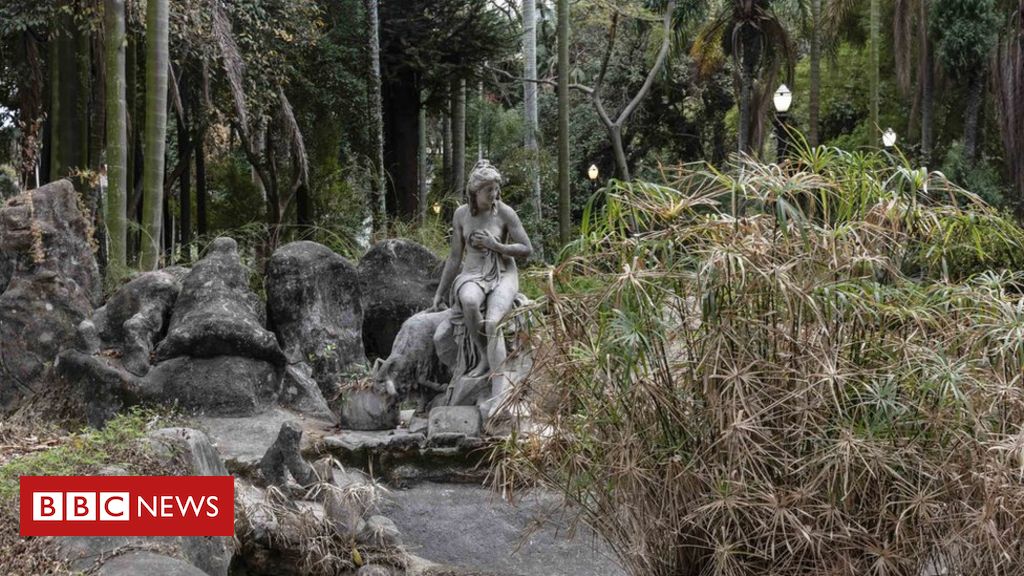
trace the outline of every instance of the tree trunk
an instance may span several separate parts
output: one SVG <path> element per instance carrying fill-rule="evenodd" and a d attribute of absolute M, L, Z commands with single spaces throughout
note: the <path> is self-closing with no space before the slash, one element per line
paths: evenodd
<path fill-rule="evenodd" d="M 196 190 L 197 233 L 201 237 L 205 236 L 208 232 L 207 221 L 207 194 L 206 183 L 205 150 L 204 142 L 205 138 L 205 129 L 201 128 L 200 132 L 196 135 L 195 152 Z"/>
<path fill-rule="evenodd" d="M 26 70 L 18 89 L 19 116 L 23 123 L 20 133 L 19 142 L 20 157 L 18 161 L 19 176 L 24 189 L 31 189 L 42 185 L 37 176 L 39 168 L 40 152 L 43 137 L 42 130 L 43 126 L 44 88 L 42 62 L 39 51 L 39 43 L 31 32 L 25 30 L 20 36 L 19 46 L 22 58 L 26 65 Z"/>
<path fill-rule="evenodd" d="M 477 149 L 478 147 L 477 161 L 484 159 L 484 114 L 485 102 L 484 85 L 481 80 L 478 84 L 478 101 L 477 124 Z"/>
<path fill-rule="evenodd" d="M 558 74 L 558 135 L 559 187 L 559 236 L 561 246 L 568 245 L 571 231 L 569 155 L 569 57 L 568 53 L 569 35 L 569 0 L 557 0 Z"/>
<path fill-rule="evenodd" d="M 621 126 L 614 124 L 608 127 L 609 135 L 611 140 L 619 178 L 625 181 L 631 180 L 631 176 L 629 170 L 627 158 L 625 154 L 622 139 L 622 133 Z"/>
<path fill-rule="evenodd" d="M 427 212 L 427 116 L 425 107 L 421 107 L 419 113 L 419 135 L 418 158 L 418 181 L 419 185 L 418 204 L 418 216 L 421 224 L 426 222 Z"/>
<path fill-rule="evenodd" d="M 808 142 L 810 146 L 817 146 L 819 142 L 820 81 L 821 58 L 820 49 L 821 40 L 820 36 L 821 18 L 821 0 L 811 0 L 811 20 L 809 61 L 810 67 L 810 82 L 808 106 L 808 121 L 809 125 Z"/>
<path fill-rule="evenodd" d="M 870 110 L 871 133 L 876 134 L 879 129 L 879 79 L 880 25 L 880 0 L 870 0 L 869 31 L 869 76 Z"/>
<path fill-rule="evenodd" d="M 750 66 L 744 62 L 741 64 L 742 68 L 740 85 L 739 118 L 739 125 L 737 137 L 738 141 L 738 148 L 741 153 L 750 153 L 751 146 L 750 141 L 751 123 L 752 119 L 751 112 L 751 105 L 753 86 L 753 73 Z"/>
<path fill-rule="evenodd" d="M 385 124 L 385 174 L 389 175 L 387 190 L 389 191 L 388 207 L 389 213 L 407 219 L 412 219 L 417 215 L 418 189 L 418 168 L 417 163 L 419 140 L 418 136 L 420 96 L 414 71 L 404 70 L 398 77 L 384 86 Z"/>
<path fill-rule="evenodd" d="M 928 8 L 929 0 L 919 0 L 920 9 L 919 28 L 920 55 L 919 71 L 921 122 L 921 153 L 922 163 L 926 165 L 929 163 L 933 144 L 933 96 L 934 91 L 933 56 L 928 37 Z"/>
<path fill-rule="evenodd" d="M 453 181 L 453 158 L 454 154 L 453 150 L 452 105 L 452 99 L 450 95 L 446 100 L 446 111 L 443 120 L 443 148 L 442 152 L 443 156 L 443 172 L 444 194 L 448 195 L 454 190 Z"/>
<path fill-rule="evenodd" d="M 126 99 L 125 9 L 124 0 L 105 0 L 105 34 L 106 70 L 106 146 L 108 187 L 105 205 L 108 243 L 108 278 L 117 278 L 126 271 L 126 213 L 128 182 L 127 104 Z"/>
<path fill-rule="evenodd" d="M 55 180 L 66 177 L 75 169 L 87 167 L 88 134 L 87 130 L 89 94 L 89 47 L 88 36 L 79 30 L 72 17 L 66 14 L 60 17 L 60 32 L 54 32 L 54 37 L 51 41 L 51 136 L 50 179 Z"/>
<path fill-rule="evenodd" d="M 461 201 L 465 200 L 466 118 L 466 91 L 465 80 L 456 80 L 454 84 L 454 90 L 452 142 L 453 146 L 453 190 L 456 197 Z"/>
<path fill-rule="evenodd" d="M 970 74 L 964 121 L 964 159 L 966 165 L 970 165 L 975 159 L 977 155 L 980 112 L 984 96 L 985 75 L 980 71 L 975 71 Z"/>
<path fill-rule="evenodd" d="M 146 16 L 146 104 L 143 196 L 142 248 L 140 266 L 143 271 L 156 269 L 159 264 L 161 229 L 163 218 L 163 201 L 167 99 L 168 85 L 168 0 L 148 0 Z"/>
<path fill-rule="evenodd" d="M 386 209 L 385 192 L 386 174 L 384 168 L 384 130 L 380 56 L 378 8 L 378 0 L 363 0 L 364 11 L 366 12 L 366 35 L 368 59 L 368 84 L 370 111 L 369 125 L 373 167 L 370 202 L 374 231 L 385 231 L 387 213 Z"/>
<path fill-rule="evenodd" d="M 192 147 L 190 141 L 190 108 L 192 103 L 191 90 L 188 80 L 188 73 L 184 64 L 180 68 L 179 91 L 182 102 L 182 113 L 184 118 L 178 118 L 178 156 L 183 168 L 179 177 L 179 201 L 180 223 L 178 238 L 183 251 L 183 256 L 186 262 L 191 262 L 190 245 L 192 240 L 191 201 L 191 183 L 190 156 Z"/>
<path fill-rule="evenodd" d="M 523 0 L 523 24 L 524 82 L 524 137 L 527 156 L 528 176 L 531 193 L 530 198 L 535 222 L 541 222 L 542 216 L 538 140 L 538 113 L 537 90 L 536 33 L 536 0 Z M 543 255 L 538 252 L 538 258 L 543 259 Z M 537 242 L 538 248 L 543 244 Z"/>
<path fill-rule="evenodd" d="M 125 60 L 125 90 L 127 139 L 128 147 L 126 153 L 127 157 L 126 182 L 126 201 L 134 191 L 137 182 L 136 165 L 136 150 L 139 140 L 138 136 L 140 124 L 137 103 L 137 42 L 134 34 L 129 33 L 126 28 L 127 42 Z M 126 220 L 132 218 L 132 214 L 126 214 Z"/>

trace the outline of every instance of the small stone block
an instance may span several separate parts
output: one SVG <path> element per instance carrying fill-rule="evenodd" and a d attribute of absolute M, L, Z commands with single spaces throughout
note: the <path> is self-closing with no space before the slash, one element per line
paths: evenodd
<path fill-rule="evenodd" d="M 478 409 L 474 406 L 443 406 L 432 409 L 429 416 L 428 438 L 433 438 L 438 435 L 456 435 L 460 434 L 469 437 L 479 437 L 482 424 Z"/>

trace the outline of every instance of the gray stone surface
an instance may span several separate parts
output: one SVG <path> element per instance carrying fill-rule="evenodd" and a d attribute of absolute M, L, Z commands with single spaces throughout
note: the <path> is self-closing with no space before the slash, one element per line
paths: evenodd
<path fill-rule="evenodd" d="M 124 408 L 140 402 L 143 386 L 140 378 L 124 370 L 119 363 L 107 357 L 92 355 L 68 348 L 58 355 L 54 372 L 71 385 L 70 392 L 74 402 L 80 405 L 86 422 L 93 427 L 100 427 Z"/>
<path fill-rule="evenodd" d="M 274 252 L 268 264 L 266 283 L 269 320 L 289 361 L 309 363 L 313 369 L 313 376 L 326 394 L 336 389 L 342 374 L 356 365 L 361 366 L 366 362 L 362 339 L 362 313 L 358 272 L 354 265 L 325 246 L 313 242 L 299 241 L 284 245 Z"/>
<path fill-rule="evenodd" d="M 176 404 L 182 408 L 210 415 L 249 415 L 262 411 L 275 401 L 280 388 L 280 381 L 275 367 L 266 361 L 251 358 L 234 356 L 220 356 L 209 358 L 176 357 L 157 364 L 145 378 L 142 396 L 152 401 L 164 404 Z"/>
<path fill-rule="evenodd" d="M 356 452 L 367 450 L 390 449 L 402 449 L 412 446 L 419 446 L 426 438 L 421 434 L 411 434 L 407 431 L 400 429 L 391 431 L 343 431 L 338 434 L 325 437 L 323 442 L 329 447 L 336 447 L 346 451 Z"/>
<path fill-rule="evenodd" d="M 523 494 L 514 506 L 502 500 L 493 492 L 480 486 L 422 483 L 408 489 L 392 489 L 381 508 L 381 513 L 393 520 L 401 532 L 407 551 L 430 561 L 470 569 L 465 571 L 424 572 L 432 574 L 495 573 L 528 576 L 625 576 L 625 572 L 616 564 L 609 551 L 584 527 L 579 527 L 574 535 L 569 532 L 569 518 L 555 514 L 563 502 L 557 496 L 539 491 Z M 546 517 L 539 530 L 531 531 L 538 519 Z"/>
<path fill-rule="evenodd" d="M 389 356 L 393 342 L 404 321 L 414 314 L 430 307 L 439 282 L 443 263 L 426 248 L 412 241 L 403 239 L 389 239 L 374 245 L 361 259 L 358 268 L 363 315 L 363 341 L 367 356 L 372 358 Z"/>
<path fill-rule="evenodd" d="M 233 547 L 230 537 L 126 537 L 77 536 L 55 538 L 60 557 L 70 562 L 72 570 L 83 571 L 90 569 L 101 559 L 109 557 L 114 553 L 136 550 L 150 550 L 185 561 L 209 576 L 227 576 L 233 552 Z M 145 576 L 154 576 L 161 572 L 137 572 Z"/>
<path fill-rule="evenodd" d="M 70 180 L 59 180 L 16 196 L 0 207 L 0 258 L 8 261 L 8 278 L 33 275 L 48 272 L 74 282 L 92 306 L 98 305 L 103 297 L 102 281 L 94 255 L 91 234 L 92 227 L 86 215 L 80 210 L 79 197 Z M 0 278 L 0 290 L 5 285 L 4 278 Z"/>
<path fill-rule="evenodd" d="M 136 375 L 145 375 L 150 367 L 150 355 L 158 339 L 166 329 L 175 302 L 181 289 L 181 283 L 170 273 L 163 271 L 153 271 L 140 274 L 117 290 L 103 307 L 96 310 L 93 320 L 104 348 L 113 348 L 122 353 L 121 361 L 126 369 Z"/>
<path fill-rule="evenodd" d="M 49 383 L 49 370 L 53 365 L 60 350 L 73 345 L 77 337 L 76 327 L 91 314 L 92 309 L 87 293 L 72 279 L 50 271 L 15 276 L 0 297 L 0 369 L 0 412 L 16 407 L 28 394 L 45 390 Z"/>
<path fill-rule="evenodd" d="M 153 446 L 162 451 L 167 457 L 178 458 L 186 467 L 191 475 L 202 476 L 226 476 L 228 472 L 220 455 L 212 445 L 206 434 L 196 429 L 179 427 L 157 429 L 146 434 L 151 441 Z"/>
<path fill-rule="evenodd" d="M 339 417 L 342 428 L 353 430 L 389 430 L 397 427 L 399 423 L 399 400 L 397 396 L 391 396 L 375 389 L 354 389 L 344 393 L 340 400 Z"/>
<path fill-rule="evenodd" d="M 391 570 L 383 566 L 377 565 L 364 565 L 356 572 L 356 576 L 392 576 L 393 574 Z"/>
<path fill-rule="evenodd" d="M 365 524 L 357 537 L 357 541 L 363 544 L 379 548 L 386 547 L 397 547 L 402 545 L 401 533 L 392 520 L 384 516 L 378 515 L 373 515 L 366 520 Z"/>
<path fill-rule="evenodd" d="M 302 362 L 288 365 L 285 369 L 281 385 L 281 390 L 278 400 L 281 405 L 293 409 L 298 412 L 329 421 L 334 421 L 338 418 L 330 409 L 317 382 L 312 378 L 311 369 L 308 364 Z"/>
<path fill-rule="evenodd" d="M 265 307 L 249 286 L 249 271 L 240 263 L 235 240 L 221 236 L 213 242 L 206 257 L 196 263 L 183 282 L 181 293 L 176 301 L 166 337 L 156 348 L 157 359 L 164 360 L 181 356 L 208 358 L 220 356 L 235 356 L 260 359 L 281 367 L 287 362 L 273 333 L 265 329 Z"/>
<path fill-rule="evenodd" d="M 206 573 L 185 561 L 147 551 L 137 551 L 117 556 L 105 562 L 96 573 L 99 576 L 193 576 L 206 576 Z"/>
<path fill-rule="evenodd" d="M 441 406 L 433 408 L 429 415 L 428 440 L 444 435 L 453 435 L 469 437 L 479 437 L 481 432 L 481 417 L 478 409 L 474 406 Z"/>
<path fill-rule="evenodd" d="M 204 430 L 224 460 L 229 471 L 235 475 L 255 472 L 261 459 L 276 439 L 282 424 L 289 421 L 298 423 L 304 429 L 299 448 L 305 453 L 311 451 L 313 444 L 323 439 L 323 437 L 334 432 L 334 424 L 325 421 L 306 417 L 286 409 L 276 407 L 259 414 L 245 417 L 227 417 L 199 416 L 195 420 L 199 427 Z"/>

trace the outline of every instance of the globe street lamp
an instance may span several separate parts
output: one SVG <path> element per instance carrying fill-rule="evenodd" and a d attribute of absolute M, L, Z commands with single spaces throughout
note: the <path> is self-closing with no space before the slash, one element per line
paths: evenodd
<path fill-rule="evenodd" d="M 588 170 L 588 176 L 591 181 L 596 181 L 599 175 L 599 170 L 596 164 L 592 164 Z"/>
<path fill-rule="evenodd" d="M 786 123 L 788 116 L 788 111 L 792 102 L 792 92 L 785 84 L 781 84 L 773 96 L 773 102 L 776 112 L 776 117 L 777 155 L 780 161 L 788 155 L 789 144 Z"/>
<path fill-rule="evenodd" d="M 435 215 L 435 216 L 439 216 L 441 212 L 442 207 L 440 203 L 438 202 L 434 202 L 432 206 L 432 210 Z"/>
<path fill-rule="evenodd" d="M 897 140 L 897 135 L 893 129 L 890 127 L 885 130 L 882 136 L 882 140 L 883 144 L 886 148 L 892 148 L 895 144 Z"/>

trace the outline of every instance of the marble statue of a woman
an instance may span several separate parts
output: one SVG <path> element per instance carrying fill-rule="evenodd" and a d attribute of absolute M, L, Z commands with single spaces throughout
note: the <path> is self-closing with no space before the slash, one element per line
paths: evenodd
<path fill-rule="evenodd" d="M 504 316 L 511 310 L 519 288 L 516 258 L 527 258 L 532 252 L 531 243 L 516 212 L 500 199 L 501 175 L 487 160 L 480 160 L 471 172 L 467 185 L 467 201 L 454 212 L 451 252 L 445 265 L 434 300 L 434 309 L 440 308 L 447 294 L 452 311 L 452 322 L 458 347 L 458 358 L 454 372 L 455 377 L 490 378 L 490 398 L 500 398 L 507 385 L 507 379 L 501 371 L 506 357 L 505 341 L 499 327 Z"/>

